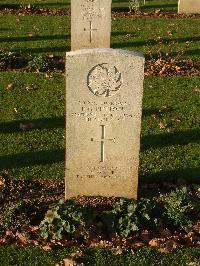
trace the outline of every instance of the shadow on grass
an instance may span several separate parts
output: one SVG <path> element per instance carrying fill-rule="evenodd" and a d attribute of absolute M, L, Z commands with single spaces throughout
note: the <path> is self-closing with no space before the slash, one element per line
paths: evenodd
<path fill-rule="evenodd" d="M 33 36 L 29 37 L 25 36 L 19 37 L 4 37 L 0 38 L 0 42 L 19 42 L 34 41 L 38 41 L 55 40 L 66 40 L 70 38 L 70 35 L 68 34 L 64 34 L 60 35 L 54 35 L 38 36 Z"/>
<path fill-rule="evenodd" d="M 178 43 L 184 43 L 188 41 L 189 42 L 196 42 L 200 41 L 200 36 L 192 36 L 194 37 L 188 36 L 190 37 L 171 38 L 163 38 L 159 40 L 151 39 L 147 39 L 143 41 L 125 42 L 124 41 L 120 42 L 113 43 L 113 48 L 133 47 L 143 46 L 148 45 L 159 45 L 157 44 L 163 45 L 168 44 L 173 42 Z M 131 32 L 115 32 L 111 34 L 114 36 L 121 35 L 123 35 L 131 34 Z"/>
<path fill-rule="evenodd" d="M 139 186 L 142 184 L 156 182 L 154 183 L 159 183 L 164 181 L 167 182 L 172 182 L 179 179 L 184 179 L 190 183 L 199 183 L 200 185 L 200 168 L 186 168 L 184 169 L 178 169 L 166 171 L 162 171 L 155 173 L 151 173 L 143 175 L 140 175 L 139 180 Z"/>
<path fill-rule="evenodd" d="M 60 52 L 65 52 L 70 51 L 70 46 L 69 46 L 65 45 L 67 46 L 63 46 L 47 47 L 37 47 L 33 48 L 31 47 L 29 48 L 27 47 L 13 48 L 12 51 L 18 51 L 26 53 L 46 53 L 53 52 L 51 53 Z"/>
<path fill-rule="evenodd" d="M 19 168 L 37 165 L 43 165 L 55 163 L 59 162 L 64 161 L 65 155 L 65 151 L 64 149 L 62 150 L 56 150 L 38 151 L 28 152 L 16 154 L 1 156 L 0 159 L 0 170 L 7 169 Z"/>
<path fill-rule="evenodd" d="M 10 9 L 18 9 L 22 6 L 19 4 L 1 4 L 0 2 L 0 10 L 3 9 L 7 9 L 5 8 Z"/>
<path fill-rule="evenodd" d="M 70 2 L 69 4 L 70 1 L 66 1 L 65 3 L 51 2 L 52 3 L 47 2 L 35 3 L 32 5 L 35 7 L 48 7 L 46 8 L 51 7 L 55 7 L 53 6 L 58 7 L 68 7 L 70 6 Z"/>
<path fill-rule="evenodd" d="M 31 4 L 31 6 L 36 8 L 39 7 L 37 8 L 44 7 L 48 8 L 51 7 L 69 7 L 70 5 L 70 3 L 69 2 L 63 3 L 54 2 L 48 3 L 50 2 L 46 2 L 42 3 L 35 3 Z M 25 4 L 14 4 L 10 3 L 9 5 L 9 3 L 7 4 L 3 3 L 2 5 L 0 2 L 0 10 L 3 9 L 7 8 L 8 9 L 19 9 L 19 8 L 28 6 L 28 3 L 27 5 Z"/>
<path fill-rule="evenodd" d="M 194 130 L 186 131 L 180 131 L 172 133 L 167 133 L 155 135 L 151 135 L 143 136 L 141 140 L 142 146 L 142 150 L 146 150 L 152 148 L 161 148 L 167 146 L 182 145 L 187 145 L 190 143 L 196 143 L 200 141 L 200 130 L 198 129 L 192 129 Z"/>
<path fill-rule="evenodd" d="M 55 117 L 53 118 L 44 118 L 32 120 L 31 121 L 25 120 L 21 120 L 9 122 L 1 123 L 0 126 L 0 134 L 10 133 L 17 132 L 21 132 L 20 125 L 20 123 L 25 124 L 29 123 L 33 123 L 34 127 L 32 130 L 37 129 L 45 129 L 60 128 L 64 128 L 65 122 L 65 118 L 63 117 Z"/>
<path fill-rule="evenodd" d="M 146 5 L 141 7 L 141 9 L 164 9 L 178 7 L 178 4 L 155 4 L 153 5 Z"/>

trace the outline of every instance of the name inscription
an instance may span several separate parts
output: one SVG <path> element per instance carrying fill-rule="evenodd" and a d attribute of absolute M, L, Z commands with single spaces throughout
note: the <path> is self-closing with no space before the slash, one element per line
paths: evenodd
<path fill-rule="evenodd" d="M 125 101 L 115 102 L 110 102 L 104 101 L 100 102 L 92 101 L 79 101 L 76 105 L 77 109 L 78 108 L 77 112 L 72 112 L 71 115 L 75 118 L 79 119 L 84 120 L 87 122 L 94 122 L 92 121 L 104 122 L 116 120 L 119 121 L 128 119 L 132 119 L 135 117 L 132 113 L 130 109 L 131 104 Z"/>

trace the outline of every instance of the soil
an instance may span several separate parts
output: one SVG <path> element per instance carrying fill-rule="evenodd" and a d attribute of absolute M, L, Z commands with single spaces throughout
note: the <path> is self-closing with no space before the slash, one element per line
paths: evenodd
<path fill-rule="evenodd" d="M 47 15 L 56 16 L 69 16 L 71 15 L 70 8 L 60 9 L 54 10 L 56 9 L 51 9 L 39 8 L 32 6 L 29 5 L 24 7 L 19 7 L 18 5 L 11 7 L 5 5 L 1 5 L 3 6 L 0 6 L 0 14 L 4 14 L 25 15 L 36 15 L 49 16 Z M 172 18 L 177 19 L 190 18 L 199 19 L 200 15 L 198 14 L 177 14 L 177 12 L 163 11 L 159 9 L 154 12 L 146 12 L 140 11 L 136 13 L 134 12 L 129 12 L 119 11 L 121 12 L 112 11 L 112 16 L 114 19 L 125 18 L 130 19 L 134 19 L 142 17 L 164 18 Z"/>

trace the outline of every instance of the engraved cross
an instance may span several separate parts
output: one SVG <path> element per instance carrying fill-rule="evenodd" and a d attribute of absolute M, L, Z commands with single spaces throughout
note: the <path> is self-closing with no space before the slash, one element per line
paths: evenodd
<path fill-rule="evenodd" d="M 89 21 L 90 25 L 90 29 L 88 29 L 84 28 L 84 31 L 89 31 L 90 33 L 90 44 L 92 42 L 93 32 L 93 31 L 97 31 L 99 29 L 94 29 L 93 26 L 92 21 Z"/>
<path fill-rule="evenodd" d="M 101 142 L 101 158 L 100 162 L 104 162 L 105 160 L 105 141 L 113 141 L 115 144 L 115 138 L 111 139 L 106 139 L 105 129 L 105 125 L 101 125 L 101 129 L 102 135 L 101 133 L 101 138 L 100 140 L 98 139 L 91 138 L 91 141 L 94 141 Z"/>

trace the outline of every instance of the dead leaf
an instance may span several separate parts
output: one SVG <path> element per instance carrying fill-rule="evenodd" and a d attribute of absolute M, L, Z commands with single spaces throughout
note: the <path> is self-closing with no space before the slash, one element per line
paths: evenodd
<path fill-rule="evenodd" d="M 15 238 L 15 234 L 10 230 L 6 230 L 6 236 L 13 238 Z"/>
<path fill-rule="evenodd" d="M 162 238 L 155 238 L 149 241 L 149 245 L 152 247 L 160 247 L 163 243 L 164 242 Z"/>
<path fill-rule="evenodd" d="M 23 244 L 27 244 L 28 240 L 26 236 L 24 234 L 20 233 L 17 231 L 16 234 L 16 236 L 20 243 L 21 242 Z"/>
<path fill-rule="evenodd" d="M 28 123 L 26 124 L 20 123 L 19 128 L 24 131 L 27 130 L 34 128 L 34 124 L 32 123 Z"/>
<path fill-rule="evenodd" d="M 195 88 L 197 89 L 194 89 L 194 92 L 200 93 L 200 89 L 199 88 Z"/>
<path fill-rule="evenodd" d="M 114 255 L 121 255 L 123 252 L 122 248 L 120 246 L 116 246 L 118 247 L 112 249 Z"/>
<path fill-rule="evenodd" d="M 63 260 L 64 264 L 64 266 L 73 266 L 78 265 L 72 260 L 67 258 Z"/>
<path fill-rule="evenodd" d="M 82 257 L 83 256 L 83 252 L 81 250 L 77 250 L 77 251 L 72 253 L 70 256 L 73 257 Z"/>
<path fill-rule="evenodd" d="M 53 58 L 55 56 L 52 54 L 47 54 L 47 58 Z"/>
<path fill-rule="evenodd" d="M 4 187 L 5 183 L 5 179 L 1 176 L 0 177 L 0 188 Z"/>
<path fill-rule="evenodd" d="M 139 247 L 146 245 L 141 241 L 137 240 L 136 240 L 132 243 L 132 246 Z"/>
<path fill-rule="evenodd" d="M 176 241 L 172 240 L 168 240 L 167 242 L 166 240 L 165 247 L 163 247 L 159 249 L 161 251 L 159 252 L 165 253 L 169 253 L 176 249 L 179 245 Z"/>
<path fill-rule="evenodd" d="M 12 83 L 8 84 L 8 86 L 6 88 L 6 90 L 12 90 L 13 88 L 13 83 Z"/>
<path fill-rule="evenodd" d="M 157 10 L 155 10 L 155 14 L 158 14 L 162 11 L 159 9 Z"/>
<path fill-rule="evenodd" d="M 4 244 L 6 241 L 6 239 L 4 238 L 0 238 L 0 244 Z"/>
<path fill-rule="evenodd" d="M 161 129 L 165 129 L 166 127 L 166 125 L 162 122 L 159 123 L 159 128 Z"/>
<path fill-rule="evenodd" d="M 48 251 L 51 250 L 51 247 L 47 245 L 46 246 L 42 246 L 42 248 L 44 251 Z"/>

